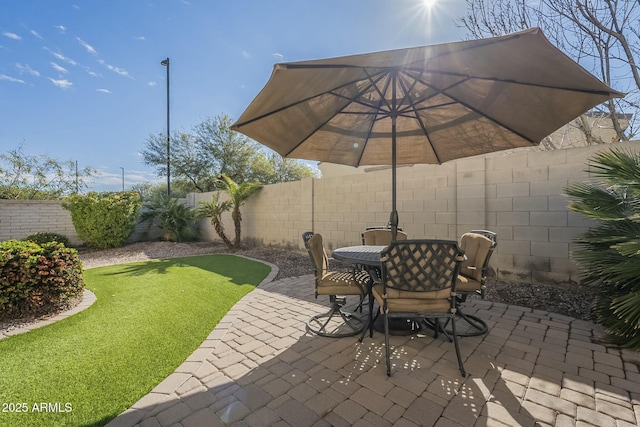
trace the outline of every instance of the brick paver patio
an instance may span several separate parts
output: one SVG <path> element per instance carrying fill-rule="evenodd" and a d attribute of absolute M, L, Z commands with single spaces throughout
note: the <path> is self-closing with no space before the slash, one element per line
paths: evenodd
<path fill-rule="evenodd" d="M 485 427 L 524 426 L 627 427 L 640 425 L 640 379 L 638 354 L 605 347 L 591 341 L 599 332 L 595 324 L 552 313 L 478 300 L 468 301 L 466 311 L 488 320 L 491 333 L 482 337 L 467 337 L 460 340 L 468 376 L 463 379 L 458 371 L 452 344 L 441 338 L 435 340 L 427 335 L 391 338 L 393 365 L 391 378 L 385 375 L 384 336 L 379 332 L 359 343 L 357 337 L 336 339 L 318 337 L 305 332 L 305 319 L 327 308 L 327 297 L 313 298 L 313 280 L 311 275 L 265 283 L 241 300 L 222 320 L 204 343 L 170 376 L 131 408 L 109 423 L 109 427 L 132 426 L 148 427 L 159 426 L 191 427 L 210 426 L 390 426 Z"/>

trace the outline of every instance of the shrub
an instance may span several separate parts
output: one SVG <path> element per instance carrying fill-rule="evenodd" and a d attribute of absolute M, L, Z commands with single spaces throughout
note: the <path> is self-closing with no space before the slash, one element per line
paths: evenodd
<path fill-rule="evenodd" d="M 593 227 L 576 239 L 577 249 L 573 252 L 573 257 L 583 269 L 581 284 L 595 288 L 598 294 L 595 309 L 598 319 L 606 329 L 610 341 L 623 347 L 640 350 L 640 259 L 640 154 L 631 151 L 611 150 L 596 154 L 588 163 L 590 173 L 600 181 L 572 184 L 566 191 L 572 200 L 568 208 L 595 220 Z"/>
<path fill-rule="evenodd" d="M 199 230 L 196 222 L 196 217 L 195 210 L 184 205 L 175 198 L 171 198 L 165 195 L 160 195 L 154 197 L 150 202 L 145 203 L 143 212 L 140 216 L 140 223 L 147 222 L 149 229 L 154 223 L 164 231 L 164 239 L 169 241 L 180 242 L 193 241 L 198 239 L 199 235 Z"/>
<path fill-rule="evenodd" d="M 67 247 L 71 246 L 70 242 L 68 238 L 60 234 L 52 232 L 37 232 L 30 235 L 21 240 L 25 241 L 29 241 L 41 245 L 45 243 L 56 242 L 60 243 Z"/>
<path fill-rule="evenodd" d="M 45 311 L 49 312 L 72 299 L 80 296 L 84 288 L 84 283 L 82 273 L 82 264 L 75 249 L 68 248 L 57 242 L 46 243 L 39 245 L 35 243 L 15 240 L 0 242 L 0 312 L 2 318 L 14 318 Z"/>
<path fill-rule="evenodd" d="M 72 195 L 65 200 L 63 207 L 71 212 L 72 221 L 79 238 L 91 246 L 101 249 L 123 246 L 134 231 L 141 205 L 140 195 L 136 192 L 103 193 L 91 192 L 86 195 Z"/>

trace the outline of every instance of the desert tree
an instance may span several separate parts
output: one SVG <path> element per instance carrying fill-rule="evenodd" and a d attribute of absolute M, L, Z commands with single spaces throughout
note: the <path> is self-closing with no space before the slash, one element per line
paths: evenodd
<path fill-rule="evenodd" d="M 612 123 L 618 141 L 634 139 L 637 132 L 635 124 L 638 118 L 638 108 L 640 104 L 640 73 L 637 66 L 640 56 L 640 32 L 638 28 L 640 17 L 640 0 L 541 0 L 533 2 L 526 0 L 467 0 L 467 14 L 458 19 L 458 24 L 467 29 L 469 38 L 478 38 L 501 35 L 533 27 L 540 27 L 552 43 L 611 87 L 627 94 L 624 98 L 609 101 L 602 105 L 606 116 Z M 588 144 L 603 142 L 594 136 L 591 122 L 583 115 L 573 124 L 584 133 Z"/>

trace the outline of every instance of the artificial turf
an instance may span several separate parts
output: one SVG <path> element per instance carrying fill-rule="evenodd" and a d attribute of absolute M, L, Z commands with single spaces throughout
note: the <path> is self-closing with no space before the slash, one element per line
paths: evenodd
<path fill-rule="evenodd" d="M 0 426 L 90 426 L 103 425 L 139 400 L 176 369 L 205 339 L 219 321 L 236 302 L 255 287 L 269 272 L 269 266 L 230 255 L 207 255 L 202 256 L 134 263 L 86 270 L 84 276 L 87 288 L 96 294 L 97 300 L 92 306 L 80 313 L 48 326 L 23 334 L 0 340 Z"/>

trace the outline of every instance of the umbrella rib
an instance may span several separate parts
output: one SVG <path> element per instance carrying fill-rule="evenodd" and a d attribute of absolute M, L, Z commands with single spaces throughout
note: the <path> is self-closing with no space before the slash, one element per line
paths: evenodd
<path fill-rule="evenodd" d="M 384 73 L 380 73 L 376 82 L 372 77 L 367 75 L 371 84 L 365 88 L 364 88 L 359 92 L 361 93 L 368 91 L 373 86 L 380 95 L 380 101 L 376 104 L 372 103 L 368 103 L 356 98 L 351 98 L 341 94 L 337 93 L 333 90 L 328 93 L 336 97 L 341 98 L 346 100 L 363 106 L 371 109 L 374 111 L 379 112 L 381 109 L 381 101 L 385 98 L 381 95 L 377 85 L 378 82 L 384 78 Z M 342 112 L 342 114 L 355 114 L 370 115 L 370 112 Z M 385 89 L 385 91 L 388 86 L 388 80 Z"/>
<path fill-rule="evenodd" d="M 342 111 L 350 104 L 346 104 L 338 110 L 315 129 L 313 130 L 289 151 L 285 155 L 286 158 L 301 145 L 305 142 L 319 129 L 323 127 L 339 114 L 346 114 Z M 374 106 L 363 103 L 354 98 L 350 98 L 340 94 L 334 93 L 333 91 L 341 87 L 343 87 L 356 82 L 354 81 L 324 93 L 327 94 L 344 99 L 351 102 L 357 102 L 370 108 L 374 108 L 377 112 L 379 110 Z M 369 78 L 370 83 L 378 90 L 377 85 L 372 76 L 365 72 Z M 367 144 L 366 143 L 370 135 L 370 130 L 367 139 L 363 145 L 363 152 Z M 383 73 L 380 74 L 379 79 L 383 79 Z M 365 90 L 367 90 L 372 86 L 368 86 Z M 361 157 L 361 155 L 358 161 L 358 166 Z M 316 96 L 308 98 L 309 100 Z M 289 106 L 293 106 L 297 104 L 292 104 Z M 355 80 L 360 81 L 361 79 Z M 372 123 L 376 120 L 374 119 Z M 319 94 L 318 96 L 323 94 Z"/>
<path fill-rule="evenodd" d="M 313 99 L 323 95 L 329 94 L 343 98 L 346 100 L 353 102 L 357 100 L 335 93 L 334 91 L 354 84 L 362 80 L 362 78 L 355 78 L 355 79 L 328 90 L 296 101 L 267 112 L 244 122 L 234 124 L 233 128 L 237 129 L 257 121 L 273 115 L 288 109 L 307 102 Z M 379 73 L 381 77 L 384 75 L 384 71 Z M 371 76 L 367 73 L 367 77 L 371 80 Z M 373 107 L 371 105 L 361 104 L 369 107 Z M 360 67 L 352 67 L 355 68 L 362 68 Z M 298 68 L 297 66 L 292 68 Z"/>
<path fill-rule="evenodd" d="M 363 71 L 373 85 L 374 88 L 378 94 L 382 103 L 383 100 L 385 104 L 390 112 L 392 111 L 392 107 L 389 104 L 385 97 L 383 93 L 378 86 L 378 82 L 384 77 L 388 77 L 392 71 L 388 69 L 380 74 L 378 81 L 374 81 L 372 77 L 366 69 L 367 68 L 363 68 Z M 390 78 L 385 81 L 384 93 L 387 91 L 390 83 Z M 378 106 L 378 110 L 379 112 L 380 103 Z"/>
<path fill-rule="evenodd" d="M 425 137 L 435 156 L 439 164 L 442 163 L 441 159 L 431 141 L 430 135 L 422 119 L 418 114 L 416 107 L 414 103 L 410 103 L 409 106 L 414 112 L 414 117 L 417 121 L 423 132 Z M 406 99 L 406 95 L 413 89 L 422 75 L 422 73 L 418 76 L 412 76 L 408 73 L 404 73 L 412 78 L 413 78 L 413 83 L 407 92 L 404 82 L 401 78 L 400 81 L 400 85 L 405 92 L 405 98 L 402 100 Z"/>
<path fill-rule="evenodd" d="M 535 141 L 509 126 L 477 109 L 460 99 L 447 92 L 449 90 L 473 78 L 464 74 L 457 74 L 461 77 L 465 77 L 465 79 L 459 81 L 445 88 L 441 89 L 433 86 L 427 82 L 422 80 L 419 82 L 432 89 L 437 93 L 441 94 L 454 101 L 453 104 L 459 104 L 471 111 L 511 132 L 532 144 L 537 144 L 539 141 Z M 433 98 L 435 94 L 426 99 Z M 446 126 L 442 127 L 446 129 Z"/>
<path fill-rule="evenodd" d="M 497 82 L 534 87 L 566 91 L 602 95 L 606 96 L 610 95 L 610 91 L 598 90 L 592 90 L 542 84 L 538 83 L 520 81 L 513 79 L 506 79 L 495 77 L 491 77 L 471 75 L 467 73 L 461 73 L 449 71 L 433 70 L 424 70 L 425 73 L 430 74 L 437 74 L 456 77 L 462 77 L 465 81 L 473 79 L 478 80 Z M 415 72 L 422 71 L 422 69 L 405 68 L 403 71 L 407 72 L 411 71 Z"/>
<path fill-rule="evenodd" d="M 370 122 L 366 137 L 362 145 L 363 145 L 357 160 L 356 166 L 359 166 L 367 146 L 368 145 L 375 122 L 379 120 L 379 114 L 381 110 L 381 104 L 384 102 L 389 107 L 388 103 L 378 87 L 378 82 L 383 79 L 386 73 L 380 73 L 379 77 L 376 82 L 365 69 L 364 72 L 368 76 L 370 81 L 380 96 L 379 98 L 377 107 L 373 108 L 374 112 L 373 116 Z M 384 92 L 388 89 L 390 82 L 388 78 L 385 83 Z"/>

